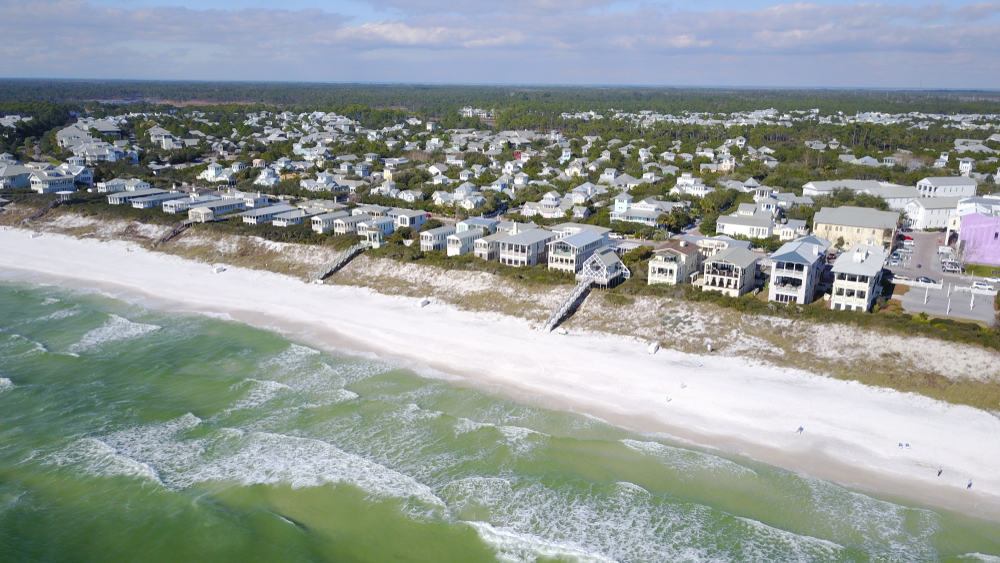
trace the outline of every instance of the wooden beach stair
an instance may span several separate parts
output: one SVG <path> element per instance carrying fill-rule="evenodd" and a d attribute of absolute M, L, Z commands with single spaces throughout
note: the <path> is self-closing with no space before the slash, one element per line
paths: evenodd
<path fill-rule="evenodd" d="M 188 220 L 184 220 L 172 230 L 151 245 L 155 248 L 178 236 L 190 227 L 193 222 Z"/>
<path fill-rule="evenodd" d="M 589 291 L 593 283 L 592 279 L 584 279 L 577 284 L 572 291 L 559 305 L 548 319 L 541 329 L 545 332 L 549 332 L 554 329 L 574 311 L 579 302 Z"/>
<path fill-rule="evenodd" d="M 328 264 L 313 277 L 313 282 L 321 281 L 328 277 L 337 271 L 359 254 L 370 247 L 370 243 L 364 241 L 353 245 L 337 256 L 333 261 Z"/>

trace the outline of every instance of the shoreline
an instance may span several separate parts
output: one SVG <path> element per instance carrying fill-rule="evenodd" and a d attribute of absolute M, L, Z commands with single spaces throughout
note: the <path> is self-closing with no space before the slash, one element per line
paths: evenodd
<path fill-rule="evenodd" d="M 151 308 L 187 313 L 225 315 L 233 320 L 298 338 L 318 347 L 346 353 L 374 353 L 423 374 L 461 377 L 461 383 L 539 406 L 594 416 L 620 427 L 721 453 L 747 458 L 865 491 L 1000 522 L 1000 445 L 1000 419 L 985 411 L 734 357 L 693 355 L 665 348 L 650 356 L 643 341 L 605 334 L 545 334 L 532 330 L 530 321 L 498 314 L 471 313 L 437 301 L 422 309 L 417 298 L 382 295 L 372 290 L 351 286 L 309 284 L 283 275 L 232 267 L 216 275 L 210 265 L 144 249 L 134 243 L 77 238 L 49 233 L 31 240 L 28 229 L 0 230 L 0 268 L 23 273 L 12 277 L 20 281 L 77 280 L 129 296 L 122 299 L 154 303 Z M 910 442 L 913 448 L 899 449 L 897 442 Z"/>

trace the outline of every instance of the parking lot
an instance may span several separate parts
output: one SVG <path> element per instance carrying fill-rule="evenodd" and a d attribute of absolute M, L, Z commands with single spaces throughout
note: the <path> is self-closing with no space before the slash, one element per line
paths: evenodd
<path fill-rule="evenodd" d="M 898 298 L 905 311 L 912 313 L 924 312 L 930 315 L 945 316 L 990 323 L 996 318 L 996 312 L 993 307 L 994 296 L 984 291 L 970 291 L 974 278 L 955 273 L 946 273 L 942 271 L 941 262 L 938 252 L 938 247 L 944 244 L 944 233 L 909 232 L 903 234 L 913 238 L 911 252 L 899 252 L 900 259 L 898 263 L 890 261 L 888 268 L 896 278 L 901 276 L 905 279 L 915 280 L 922 276 L 927 277 L 939 283 L 934 287 L 916 285 L 911 287 L 908 292 Z"/>

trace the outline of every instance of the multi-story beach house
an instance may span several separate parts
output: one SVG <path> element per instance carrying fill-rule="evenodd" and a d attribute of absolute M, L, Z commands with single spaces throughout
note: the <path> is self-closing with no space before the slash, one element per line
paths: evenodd
<path fill-rule="evenodd" d="M 254 225 L 271 222 L 277 215 L 298 209 L 294 206 L 283 204 L 276 204 L 274 205 L 252 209 L 241 214 L 244 223 Z"/>
<path fill-rule="evenodd" d="M 369 220 L 373 217 L 366 214 L 361 214 L 357 215 L 347 215 L 333 220 L 333 232 L 338 235 L 349 234 L 353 234 L 357 233 L 358 225 Z"/>
<path fill-rule="evenodd" d="M 219 217 L 228 213 L 245 210 L 246 207 L 243 199 L 223 199 L 194 207 L 189 208 L 188 213 L 188 220 L 195 222 L 204 223 L 214 221 Z"/>
<path fill-rule="evenodd" d="M 471 227 L 448 235 L 446 240 L 447 256 L 454 256 L 464 255 L 474 251 L 475 245 L 475 241 L 485 235 L 485 231 L 479 227 Z"/>
<path fill-rule="evenodd" d="M 672 241 L 655 251 L 648 265 L 648 284 L 666 284 L 673 285 L 691 282 L 693 276 L 700 271 L 703 259 L 702 254 L 696 245 L 685 240 Z"/>
<path fill-rule="evenodd" d="M 493 234 L 485 236 L 474 241 L 474 248 L 473 252 L 475 257 L 488 261 L 499 260 L 499 241 L 510 236 L 507 232 L 498 232 Z"/>
<path fill-rule="evenodd" d="M 830 305 L 833 310 L 869 311 L 879 291 L 883 268 L 888 253 L 882 246 L 858 244 L 849 251 L 842 254 L 834 263 L 832 269 L 834 276 Z"/>
<path fill-rule="evenodd" d="M 815 213 L 814 220 L 813 234 L 817 237 L 828 240 L 846 251 L 856 244 L 880 245 L 888 249 L 892 247 L 900 217 L 899 213 L 868 208 L 847 206 L 833 208 L 825 207 Z"/>
<path fill-rule="evenodd" d="M 738 297 L 751 291 L 755 288 L 758 256 L 750 250 L 738 247 L 730 247 L 707 259 L 703 262 L 702 275 L 695 283 L 703 291 L 717 291 L 732 297 Z"/>
<path fill-rule="evenodd" d="M 830 242 L 813 236 L 808 236 L 782 245 L 771 257 L 772 264 L 768 295 L 768 300 L 773 302 L 807 304 L 813 301 L 824 266 L 826 253 L 830 246 Z"/>
<path fill-rule="evenodd" d="M 427 211 L 406 209 L 394 209 L 387 214 L 395 219 L 395 227 L 398 229 L 408 227 L 415 231 L 420 229 L 426 223 L 428 216 Z"/>
<path fill-rule="evenodd" d="M 917 182 L 916 187 L 920 197 L 971 197 L 976 195 L 977 183 L 975 179 L 968 177 L 926 177 Z"/>
<path fill-rule="evenodd" d="M 583 230 L 574 234 L 548 242 L 547 255 L 548 268 L 566 271 L 573 273 L 579 271 L 585 261 L 596 251 L 607 245 L 608 239 L 598 233 L 588 230 Z"/>
<path fill-rule="evenodd" d="M 608 247 L 604 247 L 599 249 L 584 261 L 576 276 L 577 281 L 588 280 L 599 287 L 606 288 L 613 287 L 630 278 L 631 272 L 622 262 L 614 250 Z"/>
<path fill-rule="evenodd" d="M 448 236 L 454 234 L 457 229 L 453 226 L 441 226 L 420 233 L 420 249 L 422 252 L 446 250 L 447 246 L 447 240 Z"/>
<path fill-rule="evenodd" d="M 322 234 L 332 231 L 334 228 L 334 222 L 338 219 L 350 216 L 350 214 L 346 211 L 335 211 L 333 212 L 325 213 L 312 217 L 311 222 L 312 230 L 317 233 Z"/>
<path fill-rule="evenodd" d="M 499 241 L 499 261 L 503 264 L 513 266 L 533 266 L 547 261 L 547 245 L 555 236 L 553 232 L 539 229 L 531 229 L 504 238 Z"/>

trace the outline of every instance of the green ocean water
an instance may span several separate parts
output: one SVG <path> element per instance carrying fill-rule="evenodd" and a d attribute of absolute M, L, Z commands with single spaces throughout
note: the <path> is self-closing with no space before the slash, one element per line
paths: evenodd
<path fill-rule="evenodd" d="M 670 441 L 629 433 L 592 418 L 521 405 L 451 381 L 423 377 L 386 360 L 321 352 L 275 334 L 222 320 L 154 311 L 99 294 L 0 281 L 0 561 L 493 561 L 498 560 L 747 561 L 983 560 L 1000 553 L 1000 524 L 880 499 L 772 467 L 671 445 Z"/>

